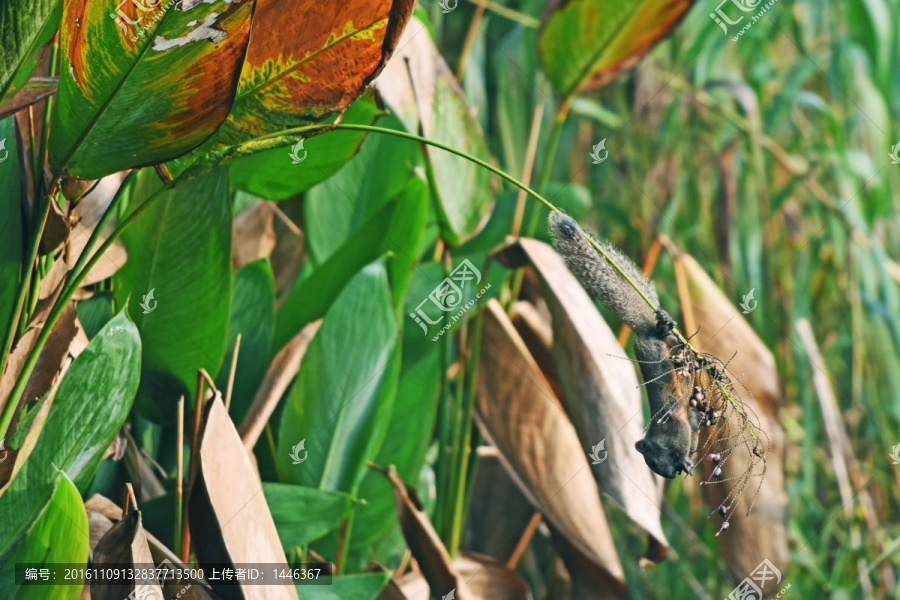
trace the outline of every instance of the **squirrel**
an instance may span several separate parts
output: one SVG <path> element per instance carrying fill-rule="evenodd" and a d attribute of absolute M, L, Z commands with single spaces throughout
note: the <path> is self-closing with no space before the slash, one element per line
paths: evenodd
<path fill-rule="evenodd" d="M 681 376 L 672 355 L 680 342 L 671 333 L 677 323 L 662 309 L 653 310 L 613 265 L 592 246 L 587 236 L 574 219 L 564 213 L 550 212 L 549 227 L 554 247 L 565 260 L 569 269 L 581 282 L 590 295 L 601 302 L 632 328 L 636 336 L 634 348 L 647 389 L 651 413 L 651 420 L 646 436 L 634 444 L 651 470 L 668 479 L 675 478 L 679 472 L 692 473 L 694 465 L 691 457 L 697 452 L 701 417 L 689 403 L 693 390 L 691 378 Z M 617 250 L 591 236 L 609 255 L 654 304 L 658 306 L 659 302 L 655 288 L 632 262 Z"/>

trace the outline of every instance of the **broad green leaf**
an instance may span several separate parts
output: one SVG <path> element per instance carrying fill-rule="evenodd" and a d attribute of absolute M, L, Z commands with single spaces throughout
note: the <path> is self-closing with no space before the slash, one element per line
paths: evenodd
<path fill-rule="evenodd" d="M 566 101 L 582 90 L 602 87 L 632 67 L 654 45 L 669 33 L 692 5 L 693 0 L 636 0 L 629 2 L 614 0 L 555 0 L 547 10 L 539 41 L 539 55 L 544 72 L 559 95 Z"/>
<path fill-rule="evenodd" d="M 165 161 L 191 150 L 206 140 L 224 120 L 231 106 L 248 42 L 253 1 L 216 0 L 199 2 L 176 3 L 172 0 L 94 0 L 74 0 L 65 3 L 61 36 L 61 77 L 51 133 L 50 164 L 55 174 L 64 169 L 87 180 L 132 167 Z"/>
<path fill-rule="evenodd" d="M 61 382 L 35 447 L 8 489 L 0 498 L 0 559 L 18 542 L 50 497 L 55 484 L 57 468 L 65 474 L 81 492 L 85 490 L 94 476 L 106 450 L 124 424 L 137 391 L 139 375 L 141 343 L 137 329 L 123 311 L 107 324 L 72 363 Z"/>
<path fill-rule="evenodd" d="M 427 149 L 435 190 L 435 207 L 444 239 L 452 245 L 457 245 L 476 234 L 486 223 L 492 208 L 494 193 L 491 185 L 492 177 L 489 171 L 467 159 L 428 145 Z M 431 126 L 426 129 L 426 137 L 463 151 L 491 163 L 487 146 L 479 126 L 468 110 L 461 92 L 455 89 L 455 84 L 449 77 L 437 79 L 436 83 Z"/>
<path fill-rule="evenodd" d="M 381 70 L 397 43 L 415 4 L 413 0 L 354 0 L 324 4 L 316 0 L 257 0 L 251 37 L 232 110 L 217 134 L 188 156 L 169 165 L 173 173 L 180 172 L 199 159 L 198 167 L 215 165 L 229 153 L 239 157 L 238 145 L 258 137 L 292 128 L 331 121 L 361 95 L 367 85 Z"/>
<path fill-rule="evenodd" d="M 399 117 L 408 131 L 415 133 L 419 131 L 426 137 L 490 162 L 489 150 L 480 127 L 466 105 L 463 93 L 421 21 L 413 18 L 403 36 L 398 54 L 388 65 L 376 84 L 386 103 Z M 490 172 L 466 159 L 428 145 L 425 150 L 430 168 L 434 204 L 443 237 L 449 244 L 456 245 L 476 234 L 485 223 L 490 213 L 493 200 L 492 180 Z"/>
<path fill-rule="evenodd" d="M 322 316 L 350 279 L 364 266 L 386 253 L 392 253 L 387 262 L 390 278 L 391 292 L 396 305 L 402 301 L 423 232 L 427 213 L 427 191 L 424 182 L 417 178 L 412 178 L 400 196 L 389 202 L 309 276 L 298 284 L 285 300 L 276 314 L 276 324 L 272 350 L 277 351 L 308 323 Z"/>
<path fill-rule="evenodd" d="M 10 87 L 21 88 L 36 68 L 37 62 L 35 55 L 39 47 L 49 41 L 59 24 L 62 4 L 61 0 L 30 0 L 27 7 L 12 0 L 4 0 L 0 5 L 0 99 L 3 99 Z"/>
<path fill-rule="evenodd" d="M 274 276 L 267 260 L 262 259 L 247 264 L 235 273 L 232 295 L 231 312 L 225 356 L 216 381 L 217 388 L 224 390 L 227 386 L 236 337 L 241 333 L 241 341 L 233 386 L 233 394 L 229 412 L 236 423 L 241 423 L 252 402 L 257 390 L 265 375 L 268 365 L 267 357 L 272 338 L 275 306 Z"/>
<path fill-rule="evenodd" d="M 391 578 L 391 572 L 383 572 L 381 573 L 371 573 L 337 576 L 332 578 L 332 585 L 296 585 L 298 593 L 303 600 L 375 600 Z"/>
<path fill-rule="evenodd" d="M 159 421 L 173 410 L 179 397 L 195 389 L 198 368 L 204 368 L 211 374 L 217 374 L 225 352 L 231 301 L 231 204 L 228 191 L 227 170 L 219 169 L 162 192 L 164 196 L 155 200 L 121 235 L 128 252 L 128 262 L 116 274 L 118 306 L 126 306 L 141 334 L 143 349 L 140 389 L 136 403 L 147 417 Z M 150 168 L 139 174 L 128 208 L 140 203 L 162 186 Z"/>
<path fill-rule="evenodd" d="M 304 205 L 304 216 L 311 254 L 317 264 L 324 262 L 382 207 L 391 199 L 400 194 L 413 176 L 412 169 L 419 154 L 419 148 L 414 144 L 390 136 L 374 135 L 366 139 L 359 153 L 334 176 L 308 191 Z M 378 121 L 380 126 L 393 127 L 399 123 L 392 117 Z"/>
<path fill-rule="evenodd" d="M 39 568 L 41 564 L 50 566 L 55 563 L 86 564 L 89 550 L 89 532 L 87 514 L 78 489 L 63 473 L 58 473 L 51 487 L 52 495 L 40 509 L 38 516 L 29 526 L 20 545 L 0 566 L 0 586 L 4 591 L 4 598 L 11 600 L 78 600 L 84 584 L 83 578 L 70 585 L 15 585 L 14 571 L 16 563 L 28 563 Z"/>
<path fill-rule="evenodd" d="M 429 342 L 431 346 L 430 350 L 424 357 L 403 351 L 403 368 L 394 402 L 387 434 L 374 462 L 379 465 L 394 465 L 403 481 L 418 481 L 432 433 L 437 409 L 437 398 L 440 382 L 441 348 L 439 344 Z M 360 550 L 366 561 L 377 558 L 362 550 L 389 534 L 397 522 L 397 516 L 393 488 L 390 483 L 381 473 L 369 470 L 364 477 L 358 493 L 359 498 L 364 502 L 357 510 L 360 514 L 354 521 L 351 539 L 351 551 Z"/>
<path fill-rule="evenodd" d="M 289 484 L 263 482 L 263 491 L 277 529 L 279 537 L 286 552 L 292 552 L 295 547 L 302 546 L 321 537 L 339 526 L 352 507 L 352 499 L 344 493 Z"/>
<path fill-rule="evenodd" d="M 25 225 L 22 218 L 22 208 L 25 198 L 25 190 L 20 177 L 18 144 L 15 128 L 15 117 L 9 117 L 0 121 L 0 190 L 0 229 L 3 233 L 0 237 L 0 344 L 4 340 L 15 306 L 15 301 L 20 281 L 25 241 L 23 235 Z"/>
<path fill-rule="evenodd" d="M 270 200 L 281 200 L 291 197 L 332 176 L 358 151 L 366 133 L 361 131 L 337 130 L 325 135 L 303 140 L 302 149 L 295 154 L 303 160 L 295 165 L 291 156 L 293 147 L 281 147 L 256 153 L 234 161 L 230 165 L 232 184 L 234 188 L 247 191 Z M 371 125 L 380 112 L 372 95 L 365 95 L 350 106 L 344 114 L 343 123 Z"/>
<path fill-rule="evenodd" d="M 88 298 L 79 302 L 77 306 L 77 314 L 79 322 L 88 338 L 92 339 L 113 316 L 113 306 L 112 304 L 114 296 L 111 292 L 99 292 Z"/>
<path fill-rule="evenodd" d="M 328 311 L 303 360 L 299 374 L 285 406 L 279 429 L 277 456 L 283 480 L 315 488 L 341 491 L 354 495 L 367 469 L 366 460 L 373 460 L 384 438 L 396 389 L 399 361 L 398 329 L 394 313 L 385 265 L 379 261 L 366 266 L 349 282 Z"/>

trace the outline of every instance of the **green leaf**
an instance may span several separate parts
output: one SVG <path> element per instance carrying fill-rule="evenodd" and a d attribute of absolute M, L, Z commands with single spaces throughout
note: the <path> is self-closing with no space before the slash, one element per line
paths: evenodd
<path fill-rule="evenodd" d="M 394 465 L 399 476 L 405 481 L 418 481 L 433 430 L 437 408 L 437 396 L 440 384 L 441 358 L 440 345 L 429 341 L 431 347 L 425 356 L 403 351 L 403 370 L 399 382 L 387 434 L 374 462 L 379 465 Z M 397 514 L 392 484 L 380 473 L 369 470 L 364 477 L 358 493 L 359 498 L 365 501 L 357 510 L 362 516 L 355 518 L 351 541 L 351 551 L 358 551 L 365 556 L 366 561 L 378 558 L 363 550 L 388 534 L 397 522 Z"/>
<path fill-rule="evenodd" d="M 304 205 L 304 220 L 306 224 L 310 252 L 317 264 L 324 262 L 383 206 L 404 190 L 413 174 L 411 170 L 419 155 L 418 147 L 405 140 L 383 135 L 374 135 L 366 139 L 359 153 L 334 176 L 309 190 Z M 393 116 L 379 121 L 379 126 L 392 127 L 400 123 Z"/>
<path fill-rule="evenodd" d="M 107 324 L 72 363 L 61 382 L 35 447 L 18 474 L 0 499 L 0 558 L 8 552 L 22 537 L 52 494 L 56 479 L 56 468 L 63 472 L 81 492 L 87 488 L 98 468 L 104 453 L 124 424 L 137 391 L 139 375 L 141 343 L 137 329 L 123 311 Z"/>
<path fill-rule="evenodd" d="M 231 405 L 229 411 L 235 423 L 241 423 L 268 368 L 268 353 L 273 333 L 275 302 L 274 276 L 266 258 L 246 264 L 235 274 L 232 295 L 231 314 L 225 356 L 216 381 L 217 388 L 223 391 L 227 387 L 236 336 L 241 334 Z"/>
<path fill-rule="evenodd" d="M 51 129 L 50 162 L 54 174 L 65 170 L 84 179 L 94 179 L 123 169 L 162 162 L 180 155 L 203 143 L 224 120 L 231 106 L 247 46 L 254 3 L 225 0 L 194 2 L 187 11 L 172 0 L 152 2 L 92 2 L 88 0 L 66 1 L 60 40 L 62 51 L 58 100 Z"/>
<path fill-rule="evenodd" d="M 231 206 L 226 169 L 219 169 L 162 192 L 164 196 L 155 200 L 121 235 L 130 259 L 116 275 L 118 306 L 126 306 L 140 332 L 144 347 L 137 405 L 147 417 L 161 422 L 164 414 L 171 415 L 181 393 L 193 398 L 198 368 L 204 368 L 211 374 L 217 374 L 225 352 L 231 299 Z M 138 205 L 162 186 L 150 168 L 139 173 L 128 207 Z"/>
<path fill-rule="evenodd" d="M 694 0 L 635 0 L 629 3 L 616 0 L 555 0 L 548 8 L 539 40 L 539 55 L 544 72 L 559 95 L 567 102 L 580 90 L 602 87 L 633 66 L 638 59 L 670 32 L 691 6 Z"/>
<path fill-rule="evenodd" d="M 481 129 L 467 107 L 463 93 L 421 21 L 413 19 L 404 34 L 400 49 L 377 82 L 385 101 L 401 119 L 408 131 L 415 132 L 420 129 L 425 137 L 458 149 L 491 163 L 489 151 Z M 492 179 L 490 172 L 466 159 L 431 146 L 426 146 L 435 209 L 444 239 L 452 245 L 458 245 L 481 229 L 490 213 L 493 200 Z"/>
<path fill-rule="evenodd" d="M 263 482 L 263 491 L 277 529 L 283 548 L 288 552 L 321 537 L 337 527 L 350 511 L 352 504 L 351 498 L 344 493 L 286 484 Z"/>
<path fill-rule="evenodd" d="M 429 158 L 436 194 L 435 208 L 441 225 L 444 239 L 454 246 L 476 234 L 484 225 L 492 207 L 493 195 L 490 172 L 464 158 L 428 145 L 426 152 Z M 434 140 L 454 147 L 490 163 L 489 152 L 479 126 L 469 113 L 461 95 L 444 79 L 437 79 L 432 119 L 429 137 Z"/>
<path fill-rule="evenodd" d="M 109 292 L 99 292 L 88 298 L 79 302 L 77 306 L 77 314 L 79 322 L 87 335 L 88 339 L 92 339 L 113 316 L 113 307 L 112 303 L 114 298 L 113 294 Z"/>
<path fill-rule="evenodd" d="M 301 369 L 284 409 L 278 435 L 278 460 L 282 477 L 285 481 L 319 489 L 338 490 L 354 495 L 366 470 L 366 461 L 374 459 L 385 433 L 396 388 L 399 363 L 398 327 L 394 315 L 386 270 L 382 261 L 367 265 L 350 281 L 331 307 L 303 359 Z M 306 458 L 294 465 L 291 454 Z"/>
<path fill-rule="evenodd" d="M 296 585 L 299 596 L 305 600 L 373 600 L 378 597 L 381 591 L 387 584 L 391 577 L 391 572 L 369 573 L 333 577 L 331 585 Z"/>
<path fill-rule="evenodd" d="M 58 0 L 30 0 L 27 7 L 12 0 L 4 0 L 0 5 L 0 99 L 3 99 L 10 87 L 21 88 L 33 72 L 37 65 L 35 54 L 40 46 L 49 41 L 59 24 L 62 3 Z"/>
<path fill-rule="evenodd" d="M 293 149 L 283 147 L 262 151 L 232 162 L 230 166 L 233 188 L 247 191 L 270 200 L 282 200 L 295 195 L 332 176 L 358 151 L 366 133 L 361 131 L 336 130 L 326 135 L 316 136 L 304 141 L 305 158 L 300 164 L 293 164 L 290 155 Z M 371 125 L 380 112 L 373 96 L 367 94 L 352 104 L 344 114 L 343 123 Z M 297 156 L 303 156 L 303 152 L 299 150 Z"/>
<path fill-rule="evenodd" d="M 12 316 L 15 310 L 15 302 L 20 280 L 25 251 L 23 232 L 25 225 L 22 218 L 22 207 L 25 199 L 24 190 L 20 177 L 18 143 L 15 128 L 15 116 L 0 120 L 0 159 L 4 159 L 0 164 L 0 229 L 3 233 L 0 237 L 0 344 L 4 339 Z"/>
<path fill-rule="evenodd" d="M 63 473 L 59 473 L 51 484 L 52 494 L 47 502 L 41 506 L 37 517 L 29 526 L 16 550 L 0 565 L 0 586 L 4 590 L 4 597 L 14 600 L 78 600 L 85 582 L 81 579 L 72 584 L 47 586 L 41 585 L 15 585 L 14 571 L 16 563 L 29 563 L 33 566 L 67 563 L 74 565 L 87 563 L 89 546 L 89 532 L 87 514 L 78 489 Z"/>
<path fill-rule="evenodd" d="M 394 302 L 398 304 L 402 301 L 423 232 L 427 213 L 427 191 L 424 182 L 417 178 L 412 178 L 400 196 L 389 202 L 309 276 L 299 282 L 276 313 L 276 323 L 272 349 L 276 352 L 308 323 L 323 316 L 328 308 L 347 283 L 362 267 L 388 252 L 393 254 L 387 261 Z"/>
<path fill-rule="evenodd" d="M 232 109 L 222 126 L 213 137 L 190 155 L 169 165 L 173 173 L 181 172 L 199 159 L 198 168 L 212 166 L 236 151 L 241 143 L 291 128 L 331 122 L 362 94 L 370 81 L 377 75 L 392 52 L 415 4 L 412 0 L 383 0 L 375 3 L 364 0 L 352 0 L 331 4 L 326 11 L 314 0 L 271 0 L 260 5 L 253 16 L 253 31 Z"/>

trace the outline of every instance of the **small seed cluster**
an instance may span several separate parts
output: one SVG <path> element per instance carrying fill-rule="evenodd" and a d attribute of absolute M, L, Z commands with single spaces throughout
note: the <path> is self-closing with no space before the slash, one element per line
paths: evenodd
<path fill-rule="evenodd" d="M 730 373 L 727 364 L 714 356 L 698 352 L 691 347 L 689 342 L 671 333 L 665 338 L 671 350 L 670 359 L 675 374 L 679 377 L 692 379 L 694 384 L 685 407 L 677 407 L 668 411 L 669 416 L 681 408 L 692 410 L 706 439 L 698 452 L 712 465 L 711 476 L 700 485 L 734 483 L 723 502 L 709 515 L 718 514 L 723 520 L 716 535 L 728 530 L 730 526 L 729 520 L 751 479 L 759 477 L 759 485 L 748 509 L 748 515 L 758 495 L 766 469 L 766 455 L 768 448 L 768 438 L 759 426 L 759 419 L 751 407 L 741 399 L 741 393 L 753 396 L 739 379 Z M 744 472 L 726 476 L 726 465 L 734 450 L 742 446 L 749 454 L 748 465 Z"/>

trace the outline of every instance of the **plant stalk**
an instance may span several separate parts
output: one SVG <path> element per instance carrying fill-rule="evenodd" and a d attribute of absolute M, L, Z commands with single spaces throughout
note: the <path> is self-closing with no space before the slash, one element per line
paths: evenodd
<path fill-rule="evenodd" d="M 134 221 L 148 206 L 173 185 L 171 183 L 161 188 L 135 209 L 122 221 L 94 254 L 84 263 L 82 270 L 74 271 L 53 306 L 36 340 L 34 347 L 25 363 L 0 417 L 0 439 L 5 438 L 15 411 L 21 400 L 27 383 L 36 365 L 39 356 L 55 324 L 81 283 L 96 263 L 130 223 Z M 111 215 L 123 194 L 117 194 L 107 209 L 107 213 L 100 219 L 104 224 Z M 91 251 L 87 245 L 79 260 Z M 91 237 L 94 238 L 100 226 L 98 223 L 98 228 Z M 50 195 L 48 202 L 54 201 Z"/>

